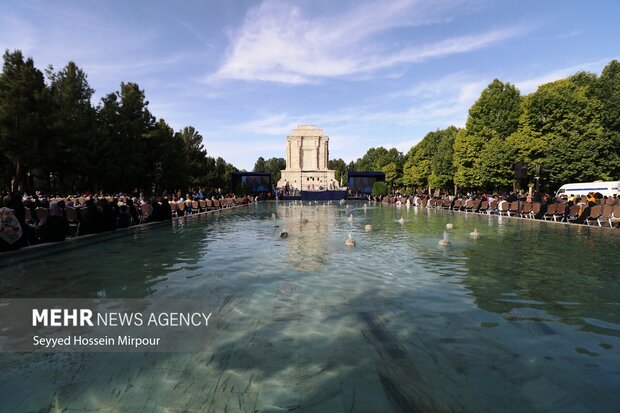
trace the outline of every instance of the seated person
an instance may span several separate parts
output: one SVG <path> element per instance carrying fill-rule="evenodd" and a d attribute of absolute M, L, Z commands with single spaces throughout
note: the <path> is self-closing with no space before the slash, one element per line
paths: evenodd
<path fill-rule="evenodd" d="M 42 242 L 57 242 L 65 240 L 68 224 L 66 219 L 63 214 L 63 212 L 58 203 L 52 202 L 49 209 L 48 216 L 41 220 L 39 227 L 39 235 Z"/>
<path fill-rule="evenodd" d="M 19 249 L 22 244 L 20 240 L 22 237 L 22 229 L 20 223 L 13 213 L 11 209 L 3 207 L 4 208 L 0 208 L 0 252 L 11 251 Z"/>
<path fill-rule="evenodd" d="M 119 209 L 118 222 L 117 224 L 118 228 L 126 228 L 130 226 L 131 225 L 132 217 L 130 213 L 129 207 L 126 205 L 121 205 Z"/>

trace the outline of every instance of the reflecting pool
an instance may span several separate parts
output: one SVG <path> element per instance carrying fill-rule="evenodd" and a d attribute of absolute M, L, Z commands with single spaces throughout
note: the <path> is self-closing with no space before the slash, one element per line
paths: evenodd
<path fill-rule="evenodd" d="M 354 203 L 343 205 L 264 203 L 136 229 L 123 235 L 73 248 L 38 249 L 0 265 L 0 293 L 2 297 L 137 298 L 199 299 L 218 304 L 209 326 L 211 335 L 200 351 L 179 353 L 0 353 L 0 412 L 18 412 L 493 412 L 512 411 L 603 412 L 618 411 L 620 394 L 620 231 L 475 214 Z M 450 246 L 439 246 L 447 223 L 454 226 L 447 231 Z M 355 248 L 344 245 L 349 235 L 357 242 Z M 284 228 L 290 234 L 286 239 L 278 236 Z M 480 234 L 478 238 L 469 235 L 476 228 Z"/>

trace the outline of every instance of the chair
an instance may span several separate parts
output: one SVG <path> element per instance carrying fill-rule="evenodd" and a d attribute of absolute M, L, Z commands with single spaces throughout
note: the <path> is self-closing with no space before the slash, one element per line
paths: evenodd
<path fill-rule="evenodd" d="M 147 204 L 142 204 L 140 207 L 141 214 L 140 219 L 140 223 L 144 223 L 150 217 L 152 212 L 152 208 L 151 205 Z"/>
<path fill-rule="evenodd" d="M 578 204 L 574 204 L 576 205 L 571 206 L 569 210 L 568 215 L 566 219 L 567 221 L 572 223 L 576 221 L 579 217 L 579 213 L 581 208 Z"/>
<path fill-rule="evenodd" d="M 206 212 L 207 210 L 207 202 L 204 200 L 200 200 L 199 203 L 200 208 L 201 212 Z"/>
<path fill-rule="evenodd" d="M 491 201 L 487 210 L 487 211 L 489 214 L 493 214 L 497 212 L 498 202 L 496 201 Z"/>
<path fill-rule="evenodd" d="M 523 204 L 523 208 L 521 210 L 521 217 L 525 218 L 529 218 L 532 210 L 532 206 L 533 206 L 531 202 L 526 202 Z"/>
<path fill-rule="evenodd" d="M 488 210 L 489 206 L 489 202 L 487 201 L 482 201 L 478 210 L 481 213 L 486 213 Z"/>
<path fill-rule="evenodd" d="M 212 210 L 213 208 L 213 204 L 211 200 L 206 200 L 206 210 L 209 211 L 207 210 Z"/>
<path fill-rule="evenodd" d="M 566 203 L 559 203 L 561 204 L 557 204 L 555 213 L 554 214 L 552 218 L 555 222 L 558 222 L 558 218 L 561 223 L 564 219 L 566 208 Z"/>
<path fill-rule="evenodd" d="M 603 210 L 603 206 L 601 205 L 596 205 L 592 207 L 591 207 L 589 216 L 583 221 L 587 224 L 585 225 L 590 225 L 590 222 L 597 222 L 598 225 L 601 226 L 600 218 L 601 218 Z"/>
<path fill-rule="evenodd" d="M 215 199 L 214 201 L 213 199 L 213 203 L 214 209 L 220 209 L 220 205 L 221 205 L 219 200 Z"/>
<path fill-rule="evenodd" d="M 199 202 L 195 200 L 191 202 L 192 206 L 192 211 L 196 213 L 198 213 L 200 212 L 199 207 Z"/>
<path fill-rule="evenodd" d="M 532 205 L 532 209 L 530 213 L 530 218 L 532 219 L 536 219 L 539 215 L 541 210 L 542 204 L 539 202 L 534 202 Z"/>
<path fill-rule="evenodd" d="M 613 223 L 618 222 L 620 222 L 620 205 L 617 205 L 613 207 L 613 210 L 612 215 L 608 220 L 610 227 L 613 227 Z"/>
<path fill-rule="evenodd" d="M 37 207 L 35 211 L 36 214 L 39 222 L 43 219 L 47 217 L 49 212 L 47 208 L 39 207 Z"/>
<path fill-rule="evenodd" d="M 462 199 L 456 199 L 454 202 L 453 206 L 453 210 L 458 211 L 460 210 L 462 205 L 463 201 Z"/>
<path fill-rule="evenodd" d="M 554 215 L 555 215 L 558 204 L 554 204 L 556 203 L 548 205 L 547 210 L 543 215 L 543 219 L 546 221 L 548 219 L 552 220 Z"/>
<path fill-rule="evenodd" d="M 175 202 L 170 202 L 169 204 L 171 211 L 172 216 L 174 217 L 178 216 L 177 213 L 177 203 Z"/>
<path fill-rule="evenodd" d="M 183 216 L 185 213 L 185 203 L 181 201 L 179 201 L 176 203 L 177 207 L 177 216 Z"/>
<path fill-rule="evenodd" d="M 25 207 L 25 222 L 31 226 L 36 226 L 36 221 L 33 216 L 32 213 L 31 209 L 29 207 Z"/>
<path fill-rule="evenodd" d="M 504 215 L 504 214 L 509 216 L 509 213 L 510 203 L 506 202 L 503 202 L 499 204 L 498 214 L 500 215 Z"/>
<path fill-rule="evenodd" d="M 65 213 L 65 217 L 68 223 L 69 228 L 74 228 L 74 234 L 73 234 L 76 238 L 79 234 L 79 232 L 81 224 L 78 213 L 76 209 L 72 207 L 65 207 L 64 211 Z"/>
<path fill-rule="evenodd" d="M 442 201 L 442 205 L 443 209 L 450 209 L 452 204 L 450 200 L 449 199 L 445 199 Z"/>
<path fill-rule="evenodd" d="M 425 208 L 426 208 L 428 201 L 426 198 L 423 198 L 420 202 L 420 207 Z"/>
<path fill-rule="evenodd" d="M 507 213 L 508 216 L 517 215 L 519 214 L 519 202 L 517 201 L 513 201 L 515 202 L 510 203 Z"/>
<path fill-rule="evenodd" d="M 609 222 L 611 218 L 613 215 L 614 207 L 610 205 L 605 204 L 603 207 L 602 213 L 598 220 L 599 226 L 601 226 L 603 221 L 604 222 Z M 611 222 L 610 225 L 611 227 Z"/>

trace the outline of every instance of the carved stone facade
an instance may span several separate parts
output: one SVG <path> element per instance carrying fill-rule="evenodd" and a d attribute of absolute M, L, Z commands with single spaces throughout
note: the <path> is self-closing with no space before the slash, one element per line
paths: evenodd
<path fill-rule="evenodd" d="M 313 125 L 301 125 L 292 131 L 291 135 L 287 137 L 286 148 L 286 169 L 282 171 L 280 180 L 276 186 L 283 188 L 287 183 L 290 187 L 298 189 L 307 190 L 336 189 L 338 184 L 335 180 L 335 170 L 328 170 L 329 150 L 329 137 L 325 136 L 322 130 Z"/>

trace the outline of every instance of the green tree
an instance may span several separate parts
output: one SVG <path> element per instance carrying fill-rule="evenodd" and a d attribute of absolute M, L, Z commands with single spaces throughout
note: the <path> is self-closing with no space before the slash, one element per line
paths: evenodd
<path fill-rule="evenodd" d="M 167 189 L 173 191 L 177 189 L 186 189 L 190 175 L 189 163 L 187 156 L 187 148 L 182 140 L 179 136 L 174 134 L 173 130 L 163 119 L 159 119 L 153 126 L 153 128 L 146 133 L 143 138 L 146 144 L 142 156 L 147 169 L 145 177 L 149 183 L 153 184 L 156 192 L 160 192 Z"/>
<path fill-rule="evenodd" d="M 92 154 L 96 137 L 95 111 L 91 104 L 91 99 L 94 91 L 89 85 L 86 74 L 74 62 L 70 62 L 60 71 L 55 73 L 51 65 L 46 72 L 50 83 L 50 98 L 51 108 L 50 121 L 48 126 L 50 143 L 44 164 L 48 173 L 58 173 L 60 192 L 67 193 L 68 186 L 74 193 L 78 188 L 83 190 L 86 184 L 84 178 L 92 160 Z M 64 184 L 67 179 L 71 180 L 69 186 Z"/>
<path fill-rule="evenodd" d="M 144 135 L 155 127 L 155 119 L 147 108 L 149 103 L 146 99 L 144 91 L 139 88 L 138 84 L 122 82 L 119 94 L 120 101 L 119 114 L 122 140 L 126 149 L 122 154 L 123 163 L 121 167 L 123 171 L 121 182 L 124 190 L 131 190 L 135 188 L 149 188 L 149 173 L 154 167 L 142 157 L 142 153 L 145 149 L 146 143 Z"/>
<path fill-rule="evenodd" d="M 24 59 L 21 51 L 17 50 L 10 52 L 6 50 L 3 56 L 4 61 L 2 74 L 0 76 L 0 151 L 3 155 L 4 161 L 12 164 L 11 190 L 17 190 L 21 183 L 25 172 L 31 172 L 33 167 L 42 159 L 49 148 L 44 142 L 46 131 L 48 93 L 44 81 L 43 73 L 35 67 L 32 58 Z"/>
<path fill-rule="evenodd" d="M 403 182 L 405 186 L 416 188 L 446 188 L 452 185 L 454 172 L 453 161 L 453 150 L 454 138 L 458 131 L 457 127 L 451 126 L 449 128 L 430 132 L 417 144 L 411 148 L 407 155 L 403 170 Z"/>
<path fill-rule="evenodd" d="M 453 185 L 455 170 L 454 172 L 453 157 L 454 159 L 453 149 L 455 138 L 458 132 L 458 128 L 451 126 L 449 128 L 438 131 L 440 138 L 437 143 L 431 158 L 431 172 L 428 178 L 428 188 L 439 188 L 446 189 Z"/>
<path fill-rule="evenodd" d="M 587 181 L 599 179 L 612 179 L 610 173 L 614 168 L 613 164 L 617 161 L 617 150 L 610 139 L 606 139 L 601 120 L 602 105 L 599 100 L 591 97 L 589 87 L 578 85 L 569 78 L 543 85 L 525 100 L 521 131 L 528 131 L 532 135 L 520 137 L 521 141 L 530 139 L 529 150 L 540 156 L 532 161 L 543 164 L 547 182 L 553 187 L 572 181 Z M 543 147 L 542 151 L 530 149 Z"/>
<path fill-rule="evenodd" d="M 399 169 L 399 165 L 395 162 L 391 162 L 381 168 L 385 174 L 385 178 L 390 187 L 399 186 L 402 184 L 402 170 Z"/>
<path fill-rule="evenodd" d="M 453 148 L 454 182 L 457 186 L 465 188 L 479 188 L 485 185 L 493 185 L 491 181 L 496 178 L 486 175 L 487 169 L 483 174 L 480 155 L 485 147 L 491 142 L 495 143 L 506 139 L 518 129 L 519 121 L 522 111 L 522 99 L 517 88 L 509 83 L 504 83 L 495 78 L 482 92 L 480 97 L 472 106 L 469 111 L 469 116 L 464 129 L 456 135 Z M 498 176 L 502 175 L 502 171 L 496 171 Z M 485 167 L 490 167 L 488 162 Z M 489 148 L 489 153 L 493 150 Z"/>
<path fill-rule="evenodd" d="M 256 162 L 253 169 L 254 172 L 264 172 L 271 173 L 271 176 L 273 185 L 277 185 L 281 178 L 281 171 L 286 168 L 286 162 L 284 158 L 278 158 L 274 157 L 267 160 L 261 157 L 259 157 Z"/>
<path fill-rule="evenodd" d="M 255 163 L 253 170 L 253 172 L 264 172 L 266 171 L 266 167 L 265 160 L 263 157 L 259 157 Z"/>
<path fill-rule="evenodd" d="M 175 134 L 183 143 L 187 165 L 186 169 L 188 170 L 187 179 L 187 183 L 191 189 L 197 189 L 207 185 L 209 180 L 208 176 L 210 170 L 215 168 L 215 165 L 208 165 L 207 160 L 207 152 L 204 146 L 204 138 L 193 126 L 187 126 Z"/>
<path fill-rule="evenodd" d="M 519 123 L 519 119 L 521 112 L 521 98 L 520 93 L 517 88 L 509 83 L 504 83 L 495 78 L 481 93 L 481 95 L 469 110 L 469 116 L 466 125 L 467 134 L 482 137 L 487 141 L 496 136 L 502 139 L 504 139 L 517 130 Z"/>
<path fill-rule="evenodd" d="M 608 155 L 609 170 L 605 173 L 616 180 L 620 174 L 620 63 L 616 60 L 612 60 L 603 70 L 600 76 L 593 87 L 593 94 L 601 103 L 601 122 L 604 128 L 605 140 L 610 143 L 612 150 Z"/>
<path fill-rule="evenodd" d="M 371 192 L 373 197 L 374 196 L 386 196 L 388 193 L 388 187 L 386 183 L 382 181 L 378 181 L 373 184 Z"/>
<path fill-rule="evenodd" d="M 381 147 L 377 148 L 370 148 L 364 156 L 355 162 L 355 171 L 362 171 L 370 172 L 375 171 L 382 171 L 385 166 L 392 162 L 395 162 L 401 170 L 404 162 L 403 154 L 395 148 L 388 149 Z"/>
<path fill-rule="evenodd" d="M 484 178 L 485 186 L 489 189 L 504 189 L 510 187 L 514 181 L 514 172 L 515 160 L 517 156 L 515 147 L 507 140 L 504 140 L 496 136 L 486 143 L 480 154 L 480 169 L 481 173 Z"/>
<path fill-rule="evenodd" d="M 430 159 L 423 159 L 416 162 L 414 157 L 410 157 L 405 164 L 404 180 L 406 185 L 416 188 L 424 188 L 428 187 L 428 179 L 432 172 L 432 164 Z"/>
<path fill-rule="evenodd" d="M 286 160 L 283 158 L 278 158 L 274 157 L 265 161 L 266 171 L 271 173 L 273 185 L 277 185 L 281 178 L 281 171 L 286 168 Z"/>
<path fill-rule="evenodd" d="M 340 159 L 334 159 L 328 161 L 328 168 L 335 171 L 335 180 L 340 184 L 338 185 L 344 186 L 344 182 L 348 179 L 347 172 L 347 165 L 344 160 Z"/>
<path fill-rule="evenodd" d="M 95 191 L 102 190 L 109 191 L 126 190 L 125 186 L 120 186 L 124 171 L 123 164 L 129 156 L 123 153 L 127 149 L 123 137 L 120 116 L 120 104 L 117 92 L 112 92 L 102 98 L 96 110 L 97 138 L 93 144 L 86 173 L 89 179 L 89 187 Z"/>
<path fill-rule="evenodd" d="M 480 162 L 479 155 L 485 145 L 484 138 L 477 135 L 469 135 L 464 128 L 456 135 L 454 145 L 454 156 L 453 160 L 455 169 L 454 182 L 457 186 L 464 188 L 480 188 L 483 183 L 480 167 Z"/>

